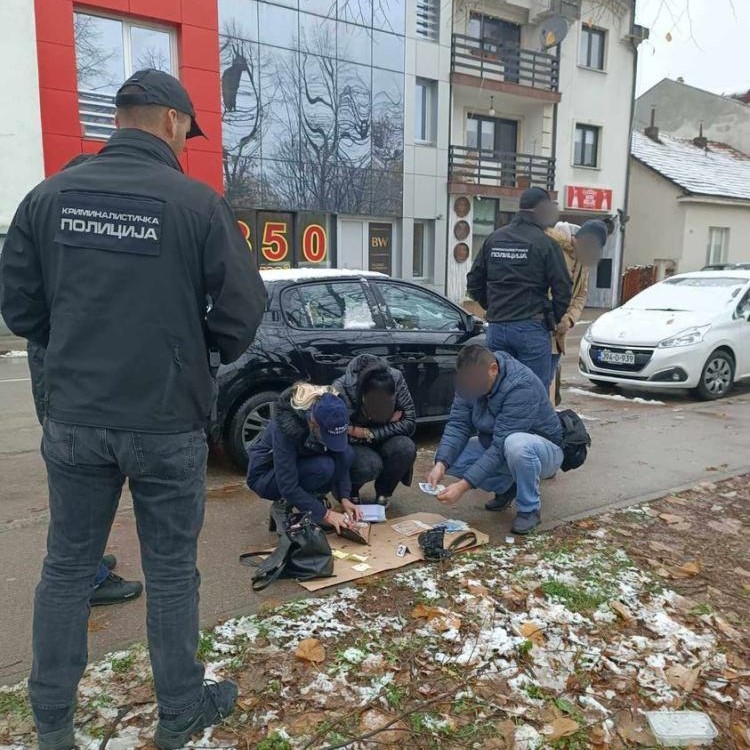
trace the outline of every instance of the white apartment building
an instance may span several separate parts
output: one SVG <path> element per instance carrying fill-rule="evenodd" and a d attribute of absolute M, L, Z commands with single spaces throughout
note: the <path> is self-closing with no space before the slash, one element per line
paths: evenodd
<path fill-rule="evenodd" d="M 605 256 L 593 277 L 588 304 L 605 307 L 617 304 L 622 242 L 622 221 L 627 205 L 628 152 L 637 46 L 646 32 L 633 24 L 633 1 L 603 3 L 596 0 L 478 0 L 454 4 L 451 80 L 451 116 L 448 188 L 449 194 L 446 291 L 457 301 L 465 296 L 465 278 L 474 254 L 491 231 L 508 222 L 517 210 L 520 193 L 530 185 L 540 185 L 556 193 L 563 219 L 579 224 L 589 218 L 605 218 L 612 229 Z"/>

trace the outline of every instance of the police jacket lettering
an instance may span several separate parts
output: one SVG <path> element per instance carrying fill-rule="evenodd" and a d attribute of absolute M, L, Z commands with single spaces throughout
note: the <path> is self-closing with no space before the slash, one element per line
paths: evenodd
<path fill-rule="evenodd" d="M 485 241 L 467 277 L 467 291 L 487 312 L 488 322 L 507 322 L 543 318 L 545 302 L 551 298 L 555 318 L 558 323 L 568 309 L 572 294 L 572 283 L 561 249 L 533 219 L 531 212 L 521 211 L 510 224 L 495 231 Z"/>

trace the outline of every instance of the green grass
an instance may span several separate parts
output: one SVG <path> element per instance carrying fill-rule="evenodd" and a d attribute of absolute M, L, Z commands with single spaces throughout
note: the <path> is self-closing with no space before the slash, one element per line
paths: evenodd
<path fill-rule="evenodd" d="M 385 686 L 383 691 L 386 701 L 391 709 L 398 710 L 402 709 L 408 696 L 407 691 L 405 687 L 396 685 L 392 683 L 385 684 Z"/>
<path fill-rule="evenodd" d="M 122 657 L 116 657 L 111 660 L 111 670 L 116 674 L 125 674 L 131 670 L 135 662 L 135 653 L 129 653 Z"/>
<path fill-rule="evenodd" d="M 706 603 L 699 603 L 689 610 L 689 614 L 696 616 L 708 615 L 713 613 L 713 608 L 710 604 Z"/>
<path fill-rule="evenodd" d="M 11 716 L 21 719 L 26 719 L 31 717 L 31 708 L 26 691 L 14 690 L 12 691 L 0 691 L 0 716 Z"/>
<path fill-rule="evenodd" d="M 201 661 L 205 662 L 210 658 L 213 653 L 215 646 L 215 639 L 213 633 L 208 631 L 206 632 L 201 632 L 197 652 L 197 658 Z"/>
<path fill-rule="evenodd" d="M 599 593 L 594 593 L 556 581 L 552 580 L 542 583 L 541 589 L 545 596 L 559 600 L 571 611 L 582 613 L 592 611 L 606 601 L 606 595 Z"/>
<path fill-rule="evenodd" d="M 260 741 L 256 747 L 256 750 L 292 750 L 292 746 L 290 742 L 277 732 Z"/>
<path fill-rule="evenodd" d="M 540 686 L 534 684 L 530 684 L 525 686 L 524 690 L 530 699 L 534 700 L 543 700 L 547 697 L 544 691 Z"/>

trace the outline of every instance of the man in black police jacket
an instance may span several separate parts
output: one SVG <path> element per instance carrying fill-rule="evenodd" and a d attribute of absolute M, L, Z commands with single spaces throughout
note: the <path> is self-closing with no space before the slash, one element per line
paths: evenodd
<path fill-rule="evenodd" d="M 486 239 L 467 277 L 467 291 L 485 310 L 489 326 L 486 344 L 491 351 L 505 351 L 530 368 L 549 389 L 552 377 L 551 334 L 568 309 L 572 294 L 572 283 L 561 249 L 543 230 L 556 222 L 557 210 L 547 191 L 538 186 L 523 191 L 520 200 L 520 211 L 508 225 L 497 230 Z"/>
<path fill-rule="evenodd" d="M 47 411 L 42 449 L 49 473 L 50 519 L 47 555 L 35 599 L 32 670 L 29 689 L 41 750 L 67 750 L 74 747 L 73 718 L 77 686 L 87 662 L 88 601 L 126 477 L 132 492 L 148 593 L 148 637 L 160 717 L 155 744 L 164 749 L 181 747 L 195 734 L 232 712 L 237 692 L 232 682 L 204 685 L 204 668 L 196 658 L 198 639 L 198 600 L 197 541 L 204 517 L 206 449 L 205 431 L 215 395 L 211 368 L 234 360 L 251 344 L 267 301 L 264 286 L 227 204 L 211 188 L 184 175 L 178 161 L 186 139 L 201 134 L 190 98 L 180 82 L 165 73 L 148 69 L 134 74 L 116 94 L 116 132 L 98 155 L 41 183 L 23 200 L 11 225 L 0 261 L 0 311 L 12 332 L 46 348 Z"/>

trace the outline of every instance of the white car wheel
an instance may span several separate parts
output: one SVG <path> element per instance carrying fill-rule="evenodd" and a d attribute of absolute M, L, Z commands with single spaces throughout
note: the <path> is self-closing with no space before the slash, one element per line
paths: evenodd
<path fill-rule="evenodd" d="M 726 352 L 718 350 L 712 353 L 704 366 L 699 384 L 696 390 L 698 396 L 704 400 L 715 400 L 723 397 L 731 390 L 734 380 L 734 363 L 730 355 Z"/>

